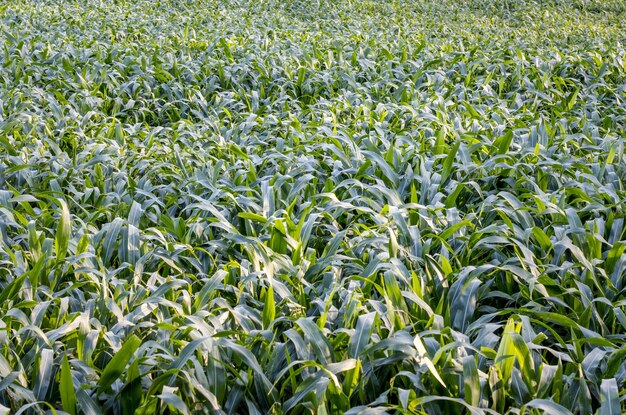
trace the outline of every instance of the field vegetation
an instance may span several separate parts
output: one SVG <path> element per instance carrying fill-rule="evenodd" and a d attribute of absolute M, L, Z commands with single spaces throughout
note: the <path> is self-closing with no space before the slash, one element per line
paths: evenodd
<path fill-rule="evenodd" d="M 622 0 L 197 0 L 0 0 L 0 414 L 457 414 L 618 414 L 626 412 L 626 155 L 626 3 Z"/>

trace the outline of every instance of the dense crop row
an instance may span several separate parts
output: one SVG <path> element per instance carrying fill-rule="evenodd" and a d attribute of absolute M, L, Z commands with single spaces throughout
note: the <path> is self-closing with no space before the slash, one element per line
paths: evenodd
<path fill-rule="evenodd" d="M 47 1 L 0 1 L 0 414 L 57 411 L 76 413 L 423 414 L 482 413 L 617 414 L 625 411 L 626 351 L 626 155 L 626 4 L 620 0 L 530 1 L 189 0 Z"/>

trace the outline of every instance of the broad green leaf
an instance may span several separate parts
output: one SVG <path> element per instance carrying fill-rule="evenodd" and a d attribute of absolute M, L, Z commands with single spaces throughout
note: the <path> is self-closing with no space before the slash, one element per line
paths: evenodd
<path fill-rule="evenodd" d="M 125 370 L 128 363 L 141 343 L 141 340 L 135 335 L 133 335 L 125 341 L 120 350 L 115 353 L 112 358 L 103 370 L 98 383 L 98 392 L 101 393 L 108 389 L 113 383 L 116 380 L 120 377 Z"/>
<path fill-rule="evenodd" d="M 374 323 L 376 317 L 376 313 L 373 312 L 358 316 L 354 334 L 351 336 L 349 346 L 349 356 L 353 358 L 359 358 L 361 353 L 366 347 L 370 340 L 371 335 Z"/>
<path fill-rule="evenodd" d="M 267 218 L 261 215 L 250 212 L 241 212 L 237 214 L 237 216 L 243 219 L 247 219 L 258 222 L 263 224 L 267 222 Z"/>
<path fill-rule="evenodd" d="M 157 396 L 169 407 L 184 415 L 190 414 L 189 410 L 187 406 L 180 397 L 173 392 L 174 388 L 170 388 L 164 387 L 164 390 L 168 389 Z"/>
<path fill-rule="evenodd" d="M 47 397 L 49 387 L 52 383 L 53 369 L 53 352 L 50 348 L 45 348 L 40 351 L 38 358 L 38 366 L 37 375 L 33 387 L 34 396 L 41 401 L 45 401 Z"/>
<path fill-rule="evenodd" d="M 476 361 L 473 356 L 467 356 L 462 359 L 463 371 L 464 393 L 465 401 L 472 406 L 479 406 L 481 395 L 481 389 Z"/>
<path fill-rule="evenodd" d="M 263 326 L 266 330 L 271 324 L 275 318 L 276 311 L 274 295 L 274 288 L 270 285 L 267 290 L 265 295 L 265 299 L 264 306 L 262 314 Z"/>
<path fill-rule="evenodd" d="M 600 415 L 616 415 L 622 413 L 620 401 L 618 384 L 615 378 L 609 379 L 603 379 L 600 386 L 600 398 L 601 402 L 600 411 Z"/>
<path fill-rule="evenodd" d="M 70 239 L 71 229 L 71 223 L 69 210 L 65 201 L 58 198 L 57 202 L 61 208 L 61 212 L 55 236 L 55 249 L 57 258 L 60 262 L 65 258 L 68 248 L 68 244 Z"/>
<path fill-rule="evenodd" d="M 442 378 L 437 369 L 430 358 L 428 357 L 428 353 L 420 337 L 416 336 L 414 339 L 414 344 L 418 353 L 420 360 L 426 365 L 430 372 L 435 378 L 442 386 L 446 387 L 446 385 Z"/>
<path fill-rule="evenodd" d="M 513 132 L 510 130 L 503 135 L 499 137 L 494 141 L 494 145 L 497 150 L 497 154 L 506 154 L 509 150 L 511 144 L 513 140 L 514 136 Z"/>
<path fill-rule="evenodd" d="M 458 150 L 460 146 L 460 141 L 457 140 L 450 148 L 448 153 L 442 164 L 441 179 L 441 183 L 445 183 L 452 171 L 453 166 Z"/>
<path fill-rule="evenodd" d="M 76 398 L 76 394 L 74 388 L 74 384 L 67 356 L 65 353 L 62 360 L 61 369 L 59 387 L 63 409 L 66 412 L 72 415 L 76 415 L 76 407 L 77 403 Z"/>
<path fill-rule="evenodd" d="M 515 361 L 516 353 L 516 349 L 511 334 L 517 334 L 515 327 L 515 323 L 513 319 L 509 319 L 504 329 L 497 352 L 495 360 L 495 364 L 501 376 L 502 381 L 506 384 L 510 378 Z"/>
<path fill-rule="evenodd" d="M 139 360 L 134 360 L 130 365 L 126 374 L 126 382 L 121 391 L 121 401 L 122 411 L 125 413 L 134 413 L 140 406 L 142 399 L 142 392 L 141 377 L 139 369 Z"/>
<path fill-rule="evenodd" d="M 544 399 L 535 399 L 525 404 L 525 406 L 541 410 L 543 414 L 552 415 L 572 415 L 572 412 L 560 405 L 552 401 Z"/>

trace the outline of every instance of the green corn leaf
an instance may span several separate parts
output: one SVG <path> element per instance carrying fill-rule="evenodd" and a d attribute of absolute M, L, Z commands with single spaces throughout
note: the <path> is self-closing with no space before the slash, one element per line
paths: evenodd
<path fill-rule="evenodd" d="M 506 384 L 511 376 L 516 355 L 516 349 L 511 335 L 516 333 L 514 319 L 509 319 L 504 329 L 497 352 L 495 360 L 495 364 L 501 376 L 502 381 Z"/>
<path fill-rule="evenodd" d="M 346 371 L 345 376 L 343 382 L 343 392 L 347 397 L 351 397 L 360 381 L 361 376 L 362 372 L 362 367 L 361 360 L 357 358 L 355 367 Z"/>
<path fill-rule="evenodd" d="M 109 362 L 105 367 L 100 377 L 98 384 L 98 393 L 101 393 L 108 389 L 120 376 L 125 370 L 128 363 L 141 343 L 141 340 L 133 334 L 122 346 L 119 351 L 117 351 Z"/>
<path fill-rule="evenodd" d="M 310 318 L 301 318 L 296 321 L 296 323 L 301 329 L 305 338 L 315 353 L 317 358 L 323 365 L 327 365 L 332 360 L 332 353 L 330 345 L 328 341 L 319 328 Z"/>
<path fill-rule="evenodd" d="M 481 387 L 475 358 L 472 356 L 467 356 L 462 359 L 463 371 L 464 392 L 465 400 L 467 403 L 473 406 L 479 406 L 481 395 Z"/>
<path fill-rule="evenodd" d="M 174 390 L 174 388 L 170 388 L 164 387 L 164 390 L 169 389 L 156 396 L 169 407 L 181 414 L 186 415 L 191 414 L 187 406 L 179 396 L 168 390 Z"/>
<path fill-rule="evenodd" d="M 535 399 L 525 404 L 525 406 L 541 410 L 543 414 L 550 415 L 572 415 L 572 412 L 560 405 L 556 403 L 549 400 L 541 399 Z"/>
<path fill-rule="evenodd" d="M 428 353 L 420 337 L 416 336 L 414 340 L 414 344 L 418 353 L 420 360 L 425 363 L 430 372 L 435 378 L 442 386 L 447 387 L 440 375 L 431 359 L 428 357 Z"/>
<path fill-rule="evenodd" d="M 114 248 L 118 238 L 123 222 L 122 218 L 115 218 L 113 222 L 110 225 L 106 233 L 103 243 L 103 251 L 102 249 L 103 257 L 103 261 L 108 264 L 114 252 Z"/>
<path fill-rule="evenodd" d="M 609 379 L 603 379 L 600 386 L 600 398 L 601 402 L 600 411 L 600 415 L 617 415 L 622 413 L 621 408 L 619 393 L 618 384 L 615 378 Z"/>
<path fill-rule="evenodd" d="M 513 132 L 509 130 L 503 135 L 499 137 L 494 141 L 494 145 L 496 148 L 498 154 L 506 154 L 509 150 L 511 144 L 513 140 L 514 136 Z"/>
<path fill-rule="evenodd" d="M 451 147 L 446 157 L 443 161 L 441 175 L 441 183 L 445 183 L 452 171 L 454 161 L 455 161 L 457 153 L 459 149 L 460 145 L 460 141 L 456 141 Z"/>
<path fill-rule="evenodd" d="M 362 315 L 357 318 L 355 333 L 351 336 L 349 346 L 349 356 L 353 358 L 359 358 L 361 353 L 366 347 L 370 340 L 371 335 L 376 316 L 376 313 L 372 312 L 367 314 Z"/>
<path fill-rule="evenodd" d="M 47 396 L 49 387 L 52 381 L 53 371 L 53 350 L 46 348 L 40 351 L 38 362 L 38 368 L 37 375 L 33 387 L 33 391 L 34 395 L 38 400 L 45 401 Z"/>
<path fill-rule="evenodd" d="M 274 295 L 274 288 L 270 285 L 267 290 L 265 296 L 265 300 L 262 314 L 263 326 L 266 330 L 268 328 L 274 320 L 275 319 L 276 311 Z"/>
<path fill-rule="evenodd" d="M 56 232 L 55 239 L 55 250 L 57 258 L 60 262 L 64 259 L 67 253 L 68 247 L 71 231 L 71 223 L 69 210 L 67 205 L 64 200 L 58 199 L 57 201 L 61 209 L 61 213 Z"/>
<path fill-rule="evenodd" d="M 246 219 L 264 224 L 265 223 L 267 223 L 267 218 L 261 215 L 249 212 L 241 212 L 236 215 L 242 219 Z"/>
<path fill-rule="evenodd" d="M 77 402 L 76 399 L 76 394 L 74 388 L 74 384 L 68 360 L 66 355 L 64 355 L 62 360 L 60 377 L 59 388 L 63 410 L 71 415 L 75 415 Z"/>
<path fill-rule="evenodd" d="M 142 398 L 142 392 L 141 377 L 139 369 L 139 360 L 134 360 L 130 365 L 126 374 L 126 382 L 124 386 L 121 390 L 121 400 L 122 412 L 127 413 L 134 414 L 141 404 Z"/>

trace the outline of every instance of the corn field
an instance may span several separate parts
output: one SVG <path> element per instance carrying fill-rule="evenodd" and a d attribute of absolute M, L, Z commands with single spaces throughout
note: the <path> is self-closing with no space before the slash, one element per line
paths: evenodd
<path fill-rule="evenodd" d="M 626 0 L 0 0 L 0 414 L 348 414 L 480 414 L 617 415 L 626 411 Z"/>

